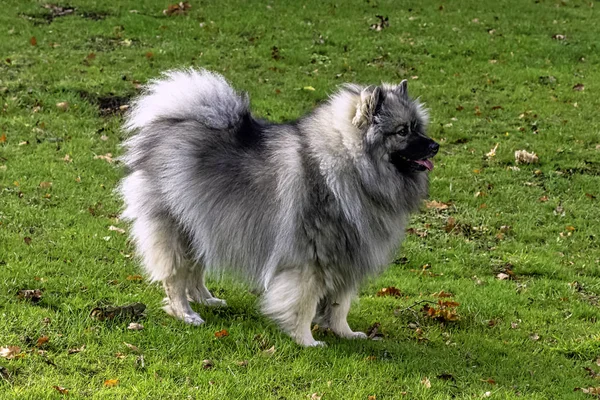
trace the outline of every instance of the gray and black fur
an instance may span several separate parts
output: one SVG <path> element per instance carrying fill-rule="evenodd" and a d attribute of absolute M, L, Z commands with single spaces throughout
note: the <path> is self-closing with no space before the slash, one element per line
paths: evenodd
<path fill-rule="evenodd" d="M 420 104 L 408 97 L 406 83 L 373 87 L 347 85 L 308 115 L 291 124 L 275 124 L 258 120 L 251 115 L 247 96 L 236 92 L 220 75 L 203 70 L 168 71 L 162 79 L 151 82 L 132 108 L 125 129 L 134 134 L 125 142 L 126 154 L 122 157 L 129 173 L 119 187 L 126 206 L 123 216 L 132 221 L 132 236 L 145 268 L 153 280 L 162 280 L 167 294 L 165 310 L 188 323 L 200 324 L 204 321 L 190 307 L 189 300 L 211 305 L 225 305 L 224 301 L 213 297 L 203 284 L 204 271 L 232 271 L 264 289 L 261 308 L 301 345 L 312 346 L 322 344 L 313 339 L 310 328 L 311 321 L 316 320 L 344 338 L 367 337 L 362 332 L 352 332 L 345 319 L 359 283 L 386 266 L 400 244 L 408 216 L 426 195 L 428 183 L 426 170 L 433 166 L 428 159 L 437 153 L 437 144 L 425 135 L 427 114 Z"/>

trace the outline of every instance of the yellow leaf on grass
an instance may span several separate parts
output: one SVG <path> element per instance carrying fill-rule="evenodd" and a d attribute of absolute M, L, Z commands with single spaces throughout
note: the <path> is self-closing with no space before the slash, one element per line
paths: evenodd
<path fill-rule="evenodd" d="M 106 387 L 113 387 L 118 385 L 119 384 L 119 380 L 117 379 L 107 379 L 109 380 L 105 380 L 103 385 Z"/>

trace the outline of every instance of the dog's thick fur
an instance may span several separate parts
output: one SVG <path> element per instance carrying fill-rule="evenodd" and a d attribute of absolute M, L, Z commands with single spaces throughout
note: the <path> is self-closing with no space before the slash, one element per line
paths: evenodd
<path fill-rule="evenodd" d="M 119 187 L 126 206 L 123 217 L 132 221 L 132 236 L 144 266 L 152 280 L 162 281 L 167 295 L 165 311 L 190 324 L 201 324 L 204 320 L 190 308 L 189 300 L 209 305 L 225 305 L 224 301 L 213 297 L 203 283 L 204 272 L 228 270 L 243 276 L 263 289 L 262 310 L 298 343 L 305 346 L 321 345 L 312 336 L 310 326 L 313 319 L 344 338 L 365 338 L 365 333 L 352 331 L 345 320 L 360 281 L 378 272 L 388 263 L 400 244 L 409 213 L 417 208 L 428 191 L 427 171 L 433 165 L 427 159 L 437 152 L 437 144 L 424 135 L 428 115 L 420 104 L 408 97 L 405 81 L 396 86 L 365 87 L 351 84 L 345 86 L 310 114 L 290 124 L 273 124 L 255 119 L 250 112 L 248 97 L 235 91 L 220 75 L 203 70 L 168 71 L 162 79 L 151 82 L 132 108 L 124 128 L 133 135 L 125 142 L 126 154 L 122 157 L 129 173 Z"/>

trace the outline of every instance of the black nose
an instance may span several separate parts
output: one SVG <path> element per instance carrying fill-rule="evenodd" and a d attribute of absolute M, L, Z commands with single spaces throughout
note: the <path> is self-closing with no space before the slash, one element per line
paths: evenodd
<path fill-rule="evenodd" d="M 434 155 L 437 154 L 437 153 L 439 149 L 439 144 L 435 142 L 432 141 L 429 145 L 430 152 Z"/>

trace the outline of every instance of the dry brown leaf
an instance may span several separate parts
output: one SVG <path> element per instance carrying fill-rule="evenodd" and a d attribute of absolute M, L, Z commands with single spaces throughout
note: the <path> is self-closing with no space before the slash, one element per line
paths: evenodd
<path fill-rule="evenodd" d="M 178 3 L 169 5 L 167 9 L 163 10 L 163 14 L 167 16 L 179 15 L 183 15 L 184 14 L 190 9 L 191 9 L 191 5 L 187 2 L 180 2 Z"/>
<path fill-rule="evenodd" d="M 61 394 L 69 394 L 69 390 L 65 388 L 60 386 L 54 385 L 53 388 L 59 392 Z"/>
<path fill-rule="evenodd" d="M 579 83 L 575 85 L 574 85 L 572 89 L 575 91 L 584 91 L 585 88 L 583 84 Z"/>
<path fill-rule="evenodd" d="M 383 288 L 378 291 L 377 294 L 378 297 L 390 296 L 397 297 L 402 297 L 402 294 L 400 290 L 395 287 L 386 287 L 388 288 Z"/>
<path fill-rule="evenodd" d="M 94 156 L 94 159 L 102 159 L 108 162 L 109 163 L 113 163 L 114 161 L 111 153 L 108 153 L 104 155 L 98 155 Z"/>
<path fill-rule="evenodd" d="M 23 289 L 18 291 L 17 295 L 19 299 L 28 300 L 29 300 L 33 303 L 36 303 L 40 301 L 42 297 L 42 290 L 38 289 Z M 31 241 L 30 237 L 29 239 L 29 243 Z"/>
<path fill-rule="evenodd" d="M 7 139 L 7 138 L 6 134 L 2 133 L 4 134 L 0 135 L 0 143 L 5 143 Z"/>
<path fill-rule="evenodd" d="M 30 38 L 29 42 L 32 46 L 36 46 L 37 44 L 37 40 L 35 36 L 34 36 Z"/>
<path fill-rule="evenodd" d="M 432 295 L 433 297 L 444 298 L 452 297 L 454 296 L 452 293 L 446 292 L 442 291 L 433 293 Z"/>
<path fill-rule="evenodd" d="M 210 369 L 214 367 L 214 365 L 213 361 L 209 359 L 206 359 L 202 361 L 202 365 L 204 369 Z"/>
<path fill-rule="evenodd" d="M 76 354 L 84 350 L 85 348 L 85 344 L 78 348 L 72 348 L 68 350 L 68 354 Z"/>
<path fill-rule="evenodd" d="M 501 272 L 496 275 L 496 278 L 499 280 L 505 280 L 510 279 L 510 275 L 509 275 L 505 273 Z"/>
<path fill-rule="evenodd" d="M 515 152 L 515 160 L 516 164 L 534 164 L 539 162 L 539 160 L 538 156 L 534 153 L 527 152 L 526 150 L 518 150 L 516 151 Z"/>
<path fill-rule="evenodd" d="M 42 181 L 41 183 L 40 181 L 39 187 L 42 188 L 46 189 L 52 187 L 52 182 L 50 182 Z"/>
<path fill-rule="evenodd" d="M 36 347 L 39 347 L 45 344 L 49 341 L 49 337 L 44 335 L 39 338 L 38 339 L 36 343 Z"/>
<path fill-rule="evenodd" d="M 130 344 L 126 342 L 124 342 L 122 343 L 126 345 L 126 347 L 135 352 L 140 352 L 140 350 L 137 346 Z"/>
<path fill-rule="evenodd" d="M 240 361 L 236 361 L 236 365 L 237 365 L 241 367 L 246 367 L 248 364 L 248 360 L 244 360 Z"/>
<path fill-rule="evenodd" d="M 59 110 L 64 111 L 68 110 L 69 107 L 69 103 L 65 101 L 63 102 L 56 103 L 56 106 Z"/>
<path fill-rule="evenodd" d="M 431 200 L 433 201 L 425 201 L 426 208 L 431 209 L 441 210 L 445 210 L 449 208 L 450 204 L 448 203 L 439 202 L 435 200 Z"/>
<path fill-rule="evenodd" d="M 499 143 L 495 143 L 497 144 L 487 153 L 486 152 L 486 157 L 489 159 L 496 156 L 496 152 L 499 145 Z"/>
<path fill-rule="evenodd" d="M 73 161 L 70 156 L 69 154 L 66 154 L 64 158 L 63 157 L 63 161 L 68 162 L 66 163 L 71 163 Z"/>
<path fill-rule="evenodd" d="M 138 331 L 139 330 L 143 330 L 144 328 L 145 327 L 141 324 L 136 322 L 132 322 L 128 325 L 127 329 L 130 330 L 134 330 Z"/>
<path fill-rule="evenodd" d="M 530 333 L 530 337 L 529 335 L 530 340 L 534 341 L 538 341 L 540 338 L 540 336 L 536 333 L 532 333 L 531 335 Z"/>
<path fill-rule="evenodd" d="M 380 15 L 376 15 L 376 18 L 380 19 L 377 23 L 370 25 L 370 29 L 377 31 L 382 31 L 384 28 L 389 27 L 389 19 L 388 17 L 384 17 Z"/>
<path fill-rule="evenodd" d="M 143 279 L 144 278 L 140 275 L 136 275 L 138 274 L 134 275 L 128 275 L 126 279 L 130 281 L 142 281 Z"/>
<path fill-rule="evenodd" d="M 126 231 L 124 229 L 116 227 L 112 225 L 107 228 L 111 231 L 113 231 L 117 232 L 121 234 L 124 234 Z"/>
<path fill-rule="evenodd" d="M 424 377 L 421 381 L 421 383 L 424 387 L 428 389 L 431 388 L 431 383 L 428 377 Z"/>
<path fill-rule="evenodd" d="M 549 199 L 550 198 L 546 195 L 542 196 L 538 199 L 538 201 L 543 202 L 547 202 Z"/>
<path fill-rule="evenodd" d="M 265 350 L 262 351 L 262 354 L 265 356 L 269 356 L 267 357 L 273 356 L 276 351 L 275 347 L 274 345 L 269 348 Z"/>
<path fill-rule="evenodd" d="M 227 330 L 223 329 L 214 333 L 216 338 L 220 338 L 229 336 L 229 332 Z"/>
<path fill-rule="evenodd" d="M 322 396 L 322 394 L 320 395 L 317 393 L 312 393 L 314 394 L 310 395 L 310 399 L 313 400 L 321 400 Z"/>
<path fill-rule="evenodd" d="M 600 395 L 600 387 L 590 387 L 586 388 L 576 388 L 573 390 L 578 391 L 582 391 L 582 393 L 587 394 L 596 395 Z"/>
<path fill-rule="evenodd" d="M 7 346 L 5 347 L 0 347 L 0 357 L 5 358 L 9 360 L 19 357 L 21 354 L 21 348 L 17 346 Z"/>
<path fill-rule="evenodd" d="M 114 387 L 118 385 L 119 384 L 119 380 L 117 379 L 107 379 L 109 380 L 105 380 L 103 385 L 106 387 Z"/>

